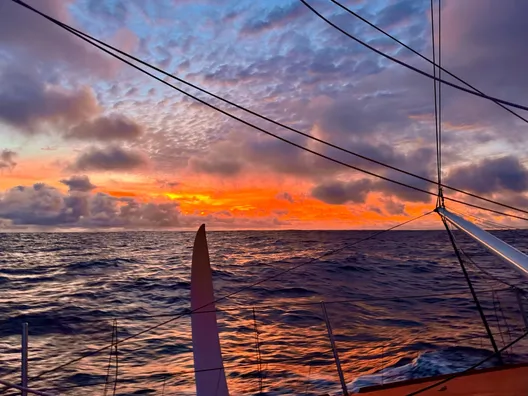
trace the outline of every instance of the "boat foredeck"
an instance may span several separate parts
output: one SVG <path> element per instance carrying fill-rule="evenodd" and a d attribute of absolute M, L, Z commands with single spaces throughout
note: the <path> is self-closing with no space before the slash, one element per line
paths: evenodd
<path fill-rule="evenodd" d="M 420 393 L 420 396 L 429 396 L 433 395 L 442 396 L 467 396 L 471 395 L 486 396 L 515 396 L 528 395 L 528 365 L 516 365 L 490 369 L 478 370 L 464 374 L 434 388 Z M 372 387 L 362 389 L 361 393 L 367 396 L 399 396 L 406 395 L 433 384 L 449 376 L 441 376 L 437 377 L 410 381 L 405 381 L 389 385 Z"/>

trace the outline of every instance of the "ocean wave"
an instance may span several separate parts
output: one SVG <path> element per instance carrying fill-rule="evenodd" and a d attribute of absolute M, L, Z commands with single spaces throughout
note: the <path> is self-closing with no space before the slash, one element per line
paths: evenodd
<path fill-rule="evenodd" d="M 357 378 L 347 385 L 349 391 L 355 393 L 362 388 L 408 380 L 442 375 L 460 372 L 465 370 L 472 365 L 488 357 L 492 353 L 488 350 L 475 348 L 461 347 L 451 347 L 441 350 L 421 353 L 419 356 L 409 362 L 409 359 L 402 359 L 397 363 L 391 367 L 383 369 L 373 374 L 361 376 Z M 492 367 L 498 363 L 490 361 L 479 367 L 481 368 Z"/>
<path fill-rule="evenodd" d="M 412 233 L 388 233 L 380 240 L 366 241 L 353 249 L 344 250 L 320 260 L 310 261 L 326 252 L 368 235 L 361 232 L 219 232 L 210 234 L 215 298 L 245 290 L 217 304 L 221 342 L 231 394 L 256 394 L 258 388 L 256 339 L 258 334 L 263 363 L 262 369 L 264 394 L 298 394 L 321 395 L 339 387 L 325 323 L 319 302 L 324 299 L 347 379 L 356 379 L 352 388 L 383 382 L 420 377 L 464 369 L 478 358 L 487 355 L 488 340 L 475 338 L 485 334 L 470 294 L 450 296 L 449 290 L 468 290 L 464 278 L 454 260 L 451 246 L 434 232 Z M 187 314 L 158 327 L 189 306 L 191 267 L 191 233 L 156 233 L 25 234 L 23 244 L 20 235 L 10 233 L 0 240 L 0 251 L 8 251 L 0 270 L 0 342 L 5 353 L 0 356 L 0 367 L 14 367 L 13 373 L 18 373 L 21 324 L 28 321 L 30 330 L 31 370 L 36 373 L 111 344 L 113 318 L 117 319 L 119 340 L 137 333 L 142 335 L 119 344 L 119 394 L 160 391 L 169 369 L 165 394 L 193 394 L 191 317 Z M 500 293 L 501 305 L 493 302 L 491 293 L 478 293 L 494 334 L 503 333 L 505 342 L 509 342 L 507 329 L 524 327 L 514 293 Z M 38 384 L 44 388 L 83 383 L 105 375 L 108 362 L 107 348 L 102 354 L 90 356 Z M 472 270 L 471 274 L 476 290 L 489 289 L 489 280 Z M 482 255 L 478 263 L 492 269 L 496 262 Z M 280 271 L 302 263 L 307 264 L 279 276 Z M 99 393 L 103 387 L 83 390 L 87 394 Z M 510 277 L 506 270 L 498 265 L 496 273 Z M 519 351 L 528 351 L 528 344 L 518 346 Z M 423 298 L 406 298 L 410 295 L 431 295 Z M 264 281 L 253 288 L 244 288 L 259 281 Z M 75 388 L 64 395 L 79 394 Z M 451 347 L 457 343 L 471 348 Z M 504 341 L 497 335 L 497 342 L 502 346 Z"/>
<path fill-rule="evenodd" d="M 81 270 L 107 270 L 111 268 L 117 268 L 124 264 L 134 264 L 138 262 L 136 259 L 124 258 L 113 258 L 111 259 L 97 259 L 86 261 L 73 262 L 65 266 L 65 270 L 68 272 L 73 272 Z"/>

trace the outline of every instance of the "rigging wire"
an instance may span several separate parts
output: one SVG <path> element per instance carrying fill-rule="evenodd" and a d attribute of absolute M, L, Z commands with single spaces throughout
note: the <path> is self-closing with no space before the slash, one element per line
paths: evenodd
<path fill-rule="evenodd" d="M 508 290 L 516 290 L 525 291 L 517 286 L 516 286 L 493 275 L 479 265 L 477 265 L 473 259 L 466 253 L 464 249 L 459 246 L 460 250 L 467 259 L 476 269 L 484 274 L 489 278 L 501 283 L 509 288 Z"/>
<path fill-rule="evenodd" d="M 394 36 L 380 28 L 373 23 L 347 7 L 336 0 L 329 0 L 350 14 L 359 19 L 376 30 L 421 58 L 434 66 L 437 66 L 439 70 L 445 73 L 456 80 L 477 92 L 484 95 L 484 92 L 483 92 L 465 80 L 459 77 L 440 65 L 440 59 L 438 66 L 428 58 L 417 51 Z M 496 104 L 513 115 L 525 122 L 528 123 L 528 120 L 519 114 L 495 100 L 492 101 Z M 439 12 L 439 26 L 441 15 Z M 439 2 L 439 10 L 440 8 L 440 0 Z M 438 79 L 441 79 L 440 75 Z"/>
<path fill-rule="evenodd" d="M 362 302 L 400 301 L 411 299 L 419 299 L 437 297 L 452 297 L 466 295 L 468 292 L 465 287 L 464 290 L 448 292 L 440 292 L 425 294 L 405 295 L 389 297 L 375 297 L 375 296 L 360 298 L 340 300 L 332 300 L 324 301 L 326 305 Z M 239 305 L 229 308 L 217 308 L 214 310 L 203 310 L 199 312 L 190 313 L 194 315 L 215 312 L 217 313 L 252 309 L 254 307 L 260 309 L 270 307 L 269 303 L 263 303 L 251 305 Z M 128 317 L 119 317 L 121 321 L 131 320 L 135 321 L 151 319 L 156 319 L 172 317 L 179 315 L 188 315 L 190 309 L 185 309 L 178 313 L 136 316 Z M 281 309 L 291 307 L 292 305 L 299 306 L 305 306 L 320 305 L 321 301 L 315 302 L 310 301 L 308 302 L 285 302 L 283 307 L 275 302 L 274 309 Z M 504 282 L 501 282 L 508 286 L 501 289 L 491 288 L 478 289 L 478 293 L 499 292 L 511 291 L 514 288 L 523 291 L 517 287 Z M 94 323 L 107 322 L 113 320 L 113 318 L 105 319 L 82 319 L 76 323 Z M 12 326 L 0 326 L 0 329 L 10 329 Z"/>
<path fill-rule="evenodd" d="M 108 386 L 110 377 L 110 373 L 112 358 L 113 350 L 113 346 L 115 338 L 115 332 L 113 327 L 112 326 L 111 345 L 109 355 L 109 356 L 106 375 L 103 396 L 107 396 Z"/>
<path fill-rule="evenodd" d="M 333 148 L 376 164 L 436 185 L 436 181 L 421 176 L 343 148 L 281 123 L 219 96 L 169 73 L 125 52 L 118 49 L 41 12 L 19 0 L 11 0 L 14 2 L 38 14 L 106 53 L 187 96 L 231 118 L 270 136 L 303 150 L 333 162 L 370 175 L 431 195 L 437 196 L 432 192 L 403 183 L 340 161 L 312 150 L 274 134 L 217 107 L 173 85 L 106 49 L 100 46 L 108 48 L 150 68 L 215 98 L 226 103 L 276 125 Z M 528 211 L 487 198 L 447 185 L 441 186 L 457 192 L 506 208 L 528 214 Z M 471 204 L 451 198 L 444 198 L 454 202 L 508 216 L 516 216 Z M 516 217 L 523 220 L 528 220 L 523 217 Z"/>
<path fill-rule="evenodd" d="M 499 334 L 500 337 L 502 342 L 502 346 L 506 345 L 506 341 L 505 341 L 499 318 L 499 317 L 496 304 L 496 297 L 494 291 L 492 294 L 492 302 L 495 319 Z M 511 342 L 511 337 L 509 341 Z"/>
<path fill-rule="evenodd" d="M 464 262 L 459 250 L 453 234 L 445 217 L 439 214 L 442 221 L 448 234 L 451 243 L 461 268 L 464 276 L 473 298 L 476 307 L 479 313 L 483 326 L 484 326 L 489 339 L 495 352 L 498 352 L 498 348 L 495 341 L 487 320 L 480 303 L 468 273 L 465 267 Z M 499 361 L 502 365 L 502 358 L 499 353 L 498 358 Z"/>
<path fill-rule="evenodd" d="M 437 168 L 438 192 L 437 202 L 436 207 L 440 206 L 441 200 L 441 172 L 440 151 L 439 128 L 438 104 L 438 100 L 436 74 L 436 62 L 434 24 L 434 9 L 433 0 L 430 0 L 431 35 L 432 55 L 433 59 L 433 75 L 435 79 L 433 79 L 434 107 L 435 133 L 436 152 Z"/>
<path fill-rule="evenodd" d="M 501 231 L 517 231 L 521 228 L 499 223 L 492 220 L 486 219 L 482 217 L 477 216 L 468 212 L 460 211 L 450 208 L 450 211 L 462 217 L 468 217 L 473 218 L 475 222 L 479 223 L 483 226 L 481 227 L 497 228 Z"/>
<path fill-rule="evenodd" d="M 67 385 L 58 387 L 42 388 L 41 391 L 47 391 L 64 390 L 96 386 L 105 384 L 100 380 L 99 382 L 95 382 L 84 384 Z M 299 357 L 294 357 L 278 359 L 268 359 L 260 362 L 267 365 L 276 364 L 298 362 L 304 362 L 307 360 L 307 356 L 297 356 Z M 200 370 L 192 370 L 180 371 L 174 374 L 169 374 L 169 377 L 175 377 L 178 375 L 191 374 L 199 372 L 215 371 L 224 369 L 221 367 L 217 367 L 213 368 Z M 238 362 L 224 366 L 230 369 L 241 367 L 247 367 L 254 366 L 256 362 L 250 361 L 245 362 Z M 332 354 L 332 349 L 328 349 L 317 353 L 319 358 Z M 123 379 L 120 381 L 125 383 L 132 380 L 130 379 Z M 267 368 L 263 371 L 265 374 Z M 313 353 L 309 354 L 313 356 Z M 314 360 L 314 357 L 310 358 Z"/>
<path fill-rule="evenodd" d="M 488 361 L 496 356 L 500 356 L 500 354 L 511 347 L 519 342 L 527 336 L 528 336 L 528 330 L 504 347 L 490 355 L 486 358 L 482 360 L 463 371 L 454 374 L 431 385 L 430 385 L 408 394 L 405 396 L 415 396 L 424 392 L 431 389 L 435 388 L 448 382 L 470 371 L 475 369 Z"/>
<path fill-rule="evenodd" d="M 439 203 L 443 207 L 445 207 L 442 188 L 442 84 L 438 82 L 438 173 Z M 438 76 L 440 81 L 442 77 L 441 63 L 442 65 L 441 56 L 441 15 L 441 0 L 438 0 Z M 433 33 L 434 31 L 434 24 L 433 26 Z M 432 14 L 434 13 L 432 10 Z"/>
<path fill-rule="evenodd" d="M 226 300 L 242 292 L 293 271 L 304 266 L 309 265 L 325 257 L 333 255 L 360 243 L 374 238 L 378 236 L 422 218 L 434 212 L 430 211 L 421 215 L 383 230 L 374 233 L 366 237 L 347 244 L 341 247 L 324 253 L 307 261 L 297 264 L 270 276 L 264 278 L 251 284 L 242 287 L 234 291 L 216 299 L 211 303 L 206 304 L 194 310 L 188 310 L 188 311 L 177 315 L 167 320 L 152 326 L 115 342 L 116 349 L 118 344 L 122 344 L 130 340 L 173 322 L 198 310 L 205 308 L 213 303 L 215 304 L 221 301 Z M 85 358 L 96 355 L 107 349 L 109 345 L 105 346 L 84 354 L 52 368 L 44 371 L 30 378 L 31 382 L 43 378 L 43 376 L 64 368 Z M 9 388 L 4 388 L 1 393 Z"/>
<path fill-rule="evenodd" d="M 442 80 L 407 63 L 397 59 L 377 49 L 349 33 L 325 17 L 305 0 L 299 0 L 317 16 L 328 24 L 348 37 L 381 56 L 389 60 L 413 71 L 424 76 L 435 80 L 441 83 L 473 95 L 479 97 L 494 101 L 510 106 L 523 110 L 528 111 L 528 107 L 526 106 L 504 100 L 484 94 L 479 93 L 450 82 L 445 80 Z M 11 0 L 18 2 L 21 0 Z"/>
<path fill-rule="evenodd" d="M 104 385 L 104 382 L 100 381 L 101 382 L 95 382 L 83 384 L 67 385 L 55 387 L 44 388 L 40 389 L 42 392 L 67 390 L 72 389 Z M 260 363 L 266 363 L 266 367 L 270 364 L 277 364 L 293 362 L 305 362 L 307 358 L 305 355 L 300 357 L 295 357 L 280 359 L 270 359 Z M 469 341 L 488 337 L 481 335 L 474 335 L 476 336 L 458 337 L 454 342 Z M 248 361 L 250 362 L 243 362 L 224 366 L 229 369 L 234 368 L 255 365 L 255 362 Z M 187 370 L 189 371 L 178 372 L 177 374 L 169 375 L 169 377 L 172 376 L 195 373 L 195 370 Z M 318 353 L 323 356 L 332 353 L 331 349 L 320 352 Z M 311 357 L 308 366 L 313 367 L 312 361 L 315 357 Z M 131 380 L 125 378 L 121 380 L 122 383 L 126 383 Z M 412 339 L 410 343 L 417 341 L 418 337 Z M 214 368 L 209 370 L 218 370 L 222 368 Z M 379 346 L 375 346 L 371 348 L 374 349 L 379 348 Z M 267 368 L 262 372 L 266 373 Z M 165 377 L 164 384 L 166 381 L 167 377 Z M 196 370 L 199 372 L 202 370 Z"/>
<path fill-rule="evenodd" d="M 257 359 L 257 368 L 259 376 L 259 391 L 261 395 L 263 392 L 263 386 L 262 369 L 260 345 L 259 332 L 258 330 L 256 316 L 255 309 L 254 306 L 252 310 L 254 326 L 255 338 L 256 355 Z"/>
<path fill-rule="evenodd" d="M 115 373 L 113 392 L 112 396 L 115 396 L 116 394 L 118 379 L 119 358 L 118 355 L 118 346 L 119 342 L 118 337 L 118 330 L 117 319 L 114 319 L 114 325 L 115 339 L 115 344 L 114 342 L 115 350 Z"/>

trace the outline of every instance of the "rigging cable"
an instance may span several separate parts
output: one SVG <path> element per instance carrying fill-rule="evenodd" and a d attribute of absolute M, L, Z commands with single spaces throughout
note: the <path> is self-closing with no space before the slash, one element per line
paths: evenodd
<path fill-rule="evenodd" d="M 117 319 L 114 319 L 114 323 L 113 330 L 115 333 L 115 341 L 114 345 L 115 347 L 115 374 L 113 392 L 112 396 L 115 396 L 116 394 L 118 379 L 118 369 L 119 365 L 118 348 L 119 341 L 118 338 L 118 330 Z"/>
<path fill-rule="evenodd" d="M 202 309 L 213 303 L 215 304 L 219 302 L 230 298 L 242 292 L 293 271 L 304 266 L 309 265 L 326 257 L 340 252 L 368 240 L 375 238 L 380 235 L 420 219 L 434 212 L 432 210 L 421 215 L 383 230 L 374 233 L 370 235 L 347 244 L 341 247 L 324 253 L 307 261 L 292 266 L 273 275 L 264 278 L 251 284 L 242 287 L 234 291 L 216 299 L 211 303 L 206 304 L 193 310 L 189 310 L 157 324 L 115 342 L 114 345 L 122 344 L 141 335 L 148 333 L 154 330 L 177 320 L 183 317 L 191 314 L 195 311 Z M 30 378 L 33 381 L 40 379 L 45 375 L 59 370 L 88 357 L 96 355 L 112 346 L 107 345 L 84 354 L 52 368 L 44 371 Z M 0 391 L 1 394 L 10 388 L 5 388 Z"/>
<path fill-rule="evenodd" d="M 485 95 L 483 92 L 465 80 L 459 77 L 440 65 L 440 60 L 438 65 L 435 65 L 431 60 L 420 53 L 394 36 L 380 28 L 368 20 L 352 10 L 348 8 L 336 0 L 329 0 L 350 14 L 359 19 L 379 32 L 386 36 L 432 65 L 437 66 L 439 70 L 445 73 L 456 80 L 479 93 Z M 526 123 L 528 123 L 528 120 L 516 112 L 497 101 L 493 100 L 494 103 Z M 439 23 L 441 17 L 439 13 Z M 439 3 L 439 9 L 440 7 L 440 1 Z"/>
<path fill-rule="evenodd" d="M 352 169 L 377 177 L 435 196 L 432 192 L 412 187 L 404 183 L 396 182 L 390 179 L 334 159 L 278 136 L 215 106 L 175 86 L 100 46 L 108 48 L 146 66 L 210 96 L 276 125 L 333 148 L 376 164 L 436 185 L 437 181 L 421 176 L 343 148 L 281 123 L 235 103 L 169 73 L 140 59 L 120 50 L 41 12 L 19 0 L 11 0 L 14 2 L 38 14 L 106 53 L 170 87 L 187 96 L 229 117 L 266 134 L 298 148 L 339 164 L 344 165 Z M 441 186 L 457 192 L 506 208 L 528 214 L 528 211 L 487 198 L 447 185 Z M 450 198 L 446 199 L 483 210 L 489 210 L 485 208 Z M 510 216 L 510 214 L 491 210 L 493 213 Z M 521 217 L 516 217 L 524 220 L 528 219 Z"/>
<path fill-rule="evenodd" d="M 419 299 L 435 297 L 447 297 L 462 296 L 467 294 L 467 287 L 463 290 L 447 292 L 440 292 L 424 294 L 406 295 L 387 297 L 379 297 L 373 296 L 358 298 L 339 300 L 325 300 L 325 305 L 336 304 L 355 303 L 360 302 L 399 301 L 409 299 Z M 214 310 L 203 310 L 192 314 L 203 314 L 213 312 L 223 312 L 238 311 L 242 309 L 263 308 L 269 308 L 269 304 L 261 303 L 263 304 L 245 305 L 236 305 L 231 308 L 217 308 Z M 132 320 L 137 321 L 142 320 L 174 317 L 175 313 L 169 314 L 147 315 L 138 316 L 122 317 L 121 320 Z M 514 288 L 524 293 L 524 290 L 503 282 L 507 286 L 501 289 L 489 288 L 478 290 L 479 293 L 497 292 L 510 291 Z M 320 301 L 316 302 L 308 301 L 306 302 L 295 302 L 295 306 L 303 306 L 320 305 Z M 108 322 L 108 319 L 84 319 L 77 322 L 80 323 Z M 283 305 L 275 304 L 274 309 L 280 308 L 281 309 L 292 307 L 292 302 L 288 302 Z M 183 315 L 189 314 L 189 310 L 185 309 L 180 313 Z M 3 327 L 7 330 L 11 328 L 11 327 Z M 289 310 L 285 309 L 286 313 Z"/>
<path fill-rule="evenodd" d="M 111 343 L 108 362 L 106 375 L 103 396 L 107 396 L 108 387 L 110 376 L 110 371 L 112 359 L 114 341 L 115 339 L 115 334 L 114 327 L 112 327 Z"/>
<path fill-rule="evenodd" d="M 445 207 L 442 186 L 442 84 L 438 82 L 438 184 L 439 204 L 443 207 Z M 441 81 L 442 74 L 441 65 L 442 64 L 441 59 L 441 43 L 441 0 L 438 0 L 438 67 L 438 76 Z M 434 24 L 433 27 L 434 30 Z"/>
<path fill-rule="evenodd" d="M 78 37 L 108 54 L 166 85 L 206 106 L 215 110 L 220 113 L 225 115 L 265 134 L 305 151 L 335 163 L 401 186 L 403 186 L 435 197 L 438 195 L 427 190 L 407 184 L 344 162 L 308 148 L 275 134 L 230 113 L 208 102 L 177 87 L 121 57 L 102 47 L 96 43 L 97 39 L 91 39 L 87 34 L 79 33 L 73 28 L 41 12 L 19 0 L 11 0 L 14 2 L 40 15 L 68 31 Z M 516 218 L 527 221 L 527 218 L 506 213 L 449 197 L 445 197 L 446 200 L 479 209 L 502 215 Z M 458 189 L 448 186 L 444 187 L 491 203 L 524 213 L 528 213 L 528 211 L 508 205 Z M 437 182 L 388 165 L 351 152 L 349 153 L 417 178 L 436 184 Z"/>
<path fill-rule="evenodd" d="M 464 276 L 469 288 L 483 324 L 494 351 L 498 356 L 499 363 L 502 364 L 502 358 L 500 354 L 498 354 L 499 351 L 492 332 L 489 326 L 488 322 L 481 306 L 474 288 L 466 268 L 462 257 L 457 245 L 453 234 L 449 226 L 447 221 L 443 215 L 439 214 L 447 232 L 457 258 L 462 270 Z"/>
<path fill-rule="evenodd" d="M 486 358 L 475 364 L 463 371 L 454 374 L 431 385 L 429 385 L 416 391 L 410 393 L 405 396 L 415 396 L 429 390 L 446 383 L 466 373 L 475 369 L 488 361 L 494 357 L 499 355 L 503 352 L 519 342 L 527 336 L 528 336 L 528 331 L 525 332 L 507 345 L 502 348 L 498 351 L 490 355 Z"/>
<path fill-rule="evenodd" d="M 484 94 L 479 93 L 450 82 L 445 80 L 442 80 L 407 63 L 397 59 L 375 48 L 346 31 L 325 17 L 305 0 L 299 0 L 317 16 L 328 24 L 348 37 L 381 56 L 389 60 L 426 77 L 433 79 L 443 84 L 447 85 L 475 96 L 498 102 L 510 106 L 523 110 L 528 111 L 528 106 L 522 105 L 497 98 Z M 11 0 L 18 2 L 21 0 Z"/>
<path fill-rule="evenodd" d="M 439 128 L 438 102 L 437 87 L 438 84 L 436 80 L 436 62 L 435 45 L 434 22 L 434 9 L 433 0 L 430 0 L 431 35 L 432 56 L 433 60 L 433 75 L 435 79 L 433 79 L 434 108 L 435 134 L 437 169 L 438 191 L 437 202 L 436 207 L 440 206 L 441 200 L 441 174 L 440 151 Z"/>

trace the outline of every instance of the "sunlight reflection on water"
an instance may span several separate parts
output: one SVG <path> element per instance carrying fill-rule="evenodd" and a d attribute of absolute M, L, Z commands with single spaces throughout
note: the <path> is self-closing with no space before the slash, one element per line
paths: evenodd
<path fill-rule="evenodd" d="M 480 359 L 490 347 L 445 233 L 432 232 L 393 232 L 245 291 L 217 305 L 222 347 L 229 387 L 234 394 L 258 394 L 260 381 L 266 394 L 317 394 L 339 390 L 339 383 L 320 303 L 325 300 L 347 383 L 386 368 L 375 381 L 386 381 L 463 369 L 473 358 Z M 14 381 L 19 377 L 19 338 L 22 321 L 30 322 L 30 377 L 110 343 L 113 318 L 117 318 L 118 338 L 123 339 L 188 308 L 192 233 L 148 232 L 124 233 L 54 234 L 4 234 L 0 244 L 0 346 L 1 376 Z M 364 232 L 211 232 L 209 238 L 215 288 L 217 298 L 288 267 L 365 236 Z M 190 318 L 184 317 L 118 346 L 118 394 L 147 393 L 194 394 Z M 61 395 L 102 394 L 110 355 L 108 349 L 32 382 L 38 388 L 62 388 Z M 500 346 L 508 342 L 522 326 L 515 297 L 511 291 L 496 292 L 498 300 L 487 290 L 480 295 Z M 516 276 L 474 246 L 468 245 L 467 252 L 478 258 L 480 264 L 511 282 L 519 282 Z M 504 288 L 471 270 L 477 289 Z M 506 320 L 493 321 L 497 306 L 499 299 Z M 255 324 L 259 334 L 261 360 L 259 365 L 255 337 Z M 500 338 L 499 325 L 512 331 Z M 386 369 L 406 365 L 410 370 L 391 371 Z M 522 357 L 527 345 L 522 345 L 515 351 Z M 113 382 L 115 366 L 112 362 L 109 378 Z M 414 296 L 399 299 L 394 296 Z"/>

